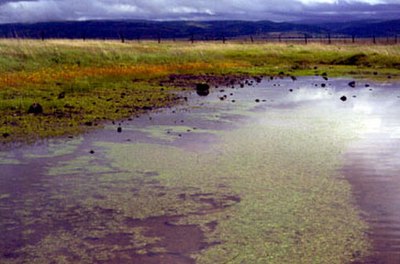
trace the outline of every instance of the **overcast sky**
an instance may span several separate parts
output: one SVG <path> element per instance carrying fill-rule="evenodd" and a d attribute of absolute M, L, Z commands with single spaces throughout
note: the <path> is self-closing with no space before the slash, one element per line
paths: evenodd
<path fill-rule="evenodd" d="M 35 22 L 69 20 L 112 19 L 123 19 L 188 20 L 210 20 L 229 19 L 285 21 L 322 19 L 335 20 L 355 20 L 367 18 L 384 19 L 400 19 L 400 0 L 23 0 L 0 0 L 0 23 L 21 22 Z"/>

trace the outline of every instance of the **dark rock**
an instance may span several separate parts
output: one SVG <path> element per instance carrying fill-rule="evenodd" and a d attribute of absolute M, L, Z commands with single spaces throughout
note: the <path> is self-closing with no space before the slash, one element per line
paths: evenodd
<path fill-rule="evenodd" d="M 346 101 L 347 99 L 347 97 L 345 96 L 343 96 L 339 99 L 342 101 Z"/>
<path fill-rule="evenodd" d="M 293 92 L 293 89 L 289 89 L 289 92 Z"/>
<path fill-rule="evenodd" d="M 365 87 L 370 87 L 370 85 L 369 84 L 365 84 Z"/>
<path fill-rule="evenodd" d="M 84 125 L 87 126 L 93 126 L 93 123 L 89 121 L 87 122 L 85 122 Z"/>
<path fill-rule="evenodd" d="M 374 71 L 376 72 L 373 72 L 374 75 L 378 75 L 378 72 Z"/>
<path fill-rule="evenodd" d="M 11 135 L 8 133 L 4 133 L 1 135 L 5 138 L 9 137 Z"/>
<path fill-rule="evenodd" d="M 205 96 L 209 95 L 210 91 L 209 92 L 210 86 L 207 84 L 203 83 L 199 83 L 197 84 L 196 85 L 196 93 L 200 96 Z"/>
<path fill-rule="evenodd" d="M 324 72 L 320 75 L 323 77 L 327 77 L 327 73 L 325 72 Z"/>
<path fill-rule="evenodd" d="M 29 107 L 28 112 L 28 113 L 37 115 L 39 114 L 43 114 L 43 107 L 38 103 L 34 103 Z"/>
<path fill-rule="evenodd" d="M 393 77 L 389 75 L 389 76 L 386 77 L 389 79 L 391 79 Z"/>
<path fill-rule="evenodd" d="M 61 92 L 61 94 L 60 92 L 57 98 L 60 99 L 64 99 L 65 97 L 65 92 Z"/>
<path fill-rule="evenodd" d="M 296 81 L 298 79 L 294 76 L 290 76 L 290 78 L 294 81 Z"/>
<path fill-rule="evenodd" d="M 256 99 L 255 102 L 258 103 L 261 101 L 258 99 Z"/>
<path fill-rule="evenodd" d="M 120 127 L 118 127 L 117 130 L 118 133 L 121 133 L 122 132 L 122 128 Z"/>
<path fill-rule="evenodd" d="M 323 79 L 327 81 L 328 79 L 328 77 L 324 76 L 323 75 Z"/>
<path fill-rule="evenodd" d="M 322 82 L 321 87 L 326 87 L 326 85 L 327 84 L 323 83 Z"/>
<path fill-rule="evenodd" d="M 96 152 L 94 150 L 89 150 L 91 151 L 88 153 L 93 154 Z"/>
<path fill-rule="evenodd" d="M 256 83 L 260 83 L 262 80 L 262 78 L 260 77 L 254 77 L 254 81 L 255 79 Z"/>
<path fill-rule="evenodd" d="M 349 86 L 353 88 L 355 87 L 356 83 L 355 81 L 352 81 L 348 83 Z"/>

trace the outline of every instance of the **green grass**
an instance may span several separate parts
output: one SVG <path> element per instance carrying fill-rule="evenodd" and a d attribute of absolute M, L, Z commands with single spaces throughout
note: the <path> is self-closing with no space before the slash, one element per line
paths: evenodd
<path fill-rule="evenodd" d="M 85 123 L 90 122 L 101 125 L 103 120 L 115 120 L 131 116 L 140 112 L 142 107 L 163 107 L 174 103 L 174 97 L 169 93 L 178 89 L 173 87 L 159 87 L 159 81 L 167 78 L 169 74 L 258 75 L 275 75 L 281 72 L 290 75 L 314 75 L 326 72 L 331 76 L 350 76 L 379 79 L 386 79 L 389 74 L 396 79 L 400 74 L 400 46 L 389 46 L 323 45 L 319 44 L 301 45 L 282 44 L 202 43 L 170 42 L 159 44 L 155 42 L 129 43 L 121 43 L 114 41 L 81 41 L 51 40 L 47 41 L 25 40 L 0 40 L 0 142 L 33 141 L 42 138 L 79 133 L 86 130 Z M 35 116 L 26 114 L 29 107 L 34 102 L 40 103 L 44 109 L 44 115 Z M 62 91 L 67 95 L 64 99 L 56 99 Z"/>

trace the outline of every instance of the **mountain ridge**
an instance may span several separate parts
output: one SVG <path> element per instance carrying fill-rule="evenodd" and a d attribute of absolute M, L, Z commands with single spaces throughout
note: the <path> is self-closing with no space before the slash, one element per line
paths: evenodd
<path fill-rule="evenodd" d="M 268 37 L 280 35 L 294 36 L 299 35 L 306 35 L 309 37 L 319 37 L 328 35 L 337 36 L 350 37 L 354 36 L 362 38 L 369 37 L 386 37 L 400 35 L 400 19 L 383 21 L 367 20 L 348 22 L 316 23 L 274 22 L 266 20 L 256 21 L 227 20 L 225 21 L 161 21 L 139 20 L 105 20 L 71 21 L 28 23 L 0 24 L 0 37 L 7 38 L 55 38 L 78 39 L 186 39 L 211 40 L 228 38 L 253 37 Z"/>

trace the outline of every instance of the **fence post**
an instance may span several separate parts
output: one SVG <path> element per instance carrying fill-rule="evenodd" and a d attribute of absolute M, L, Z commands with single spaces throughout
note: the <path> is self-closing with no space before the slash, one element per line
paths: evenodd
<path fill-rule="evenodd" d="M 355 35 L 353 33 L 352 38 L 352 42 L 354 45 L 355 41 Z"/>
<path fill-rule="evenodd" d="M 223 44 L 225 44 L 226 41 L 225 34 L 223 34 L 222 39 Z"/>
<path fill-rule="evenodd" d="M 307 46 L 308 42 L 308 38 L 307 34 L 304 34 L 304 42 Z"/>
<path fill-rule="evenodd" d="M 373 39 L 373 44 L 376 44 L 376 38 L 374 34 Z"/>
<path fill-rule="evenodd" d="M 124 43 L 125 41 L 124 33 L 120 31 L 118 33 L 121 43 Z"/>
<path fill-rule="evenodd" d="M 250 36 L 251 43 L 255 43 L 254 42 L 253 36 Z"/>
<path fill-rule="evenodd" d="M 333 43 L 331 41 L 331 35 L 332 34 L 328 33 L 328 44 L 329 44 Z"/>
<path fill-rule="evenodd" d="M 190 39 L 190 40 L 193 45 L 194 41 L 194 36 L 192 32 Z"/>
<path fill-rule="evenodd" d="M 41 40 L 44 41 L 45 40 L 45 36 L 44 31 L 41 31 L 40 35 L 41 33 Z"/>
<path fill-rule="evenodd" d="M 397 33 L 395 36 L 395 44 L 397 44 L 398 38 Z"/>
<path fill-rule="evenodd" d="M 157 39 L 159 45 L 161 42 L 161 35 L 158 31 L 157 35 Z"/>

